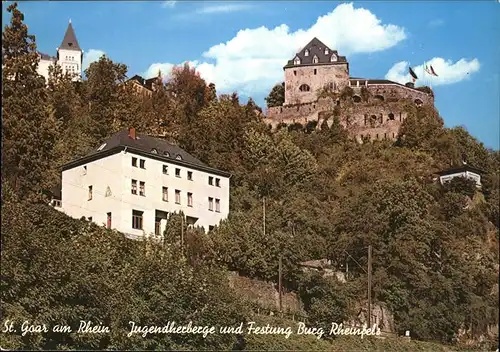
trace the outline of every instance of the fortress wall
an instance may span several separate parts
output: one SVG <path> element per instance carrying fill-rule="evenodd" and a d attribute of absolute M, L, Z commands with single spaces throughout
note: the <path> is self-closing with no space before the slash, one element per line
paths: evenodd
<path fill-rule="evenodd" d="M 373 99 L 378 95 L 384 97 L 384 101 L 393 102 L 402 99 L 407 99 L 411 101 L 415 102 L 416 99 L 420 99 L 423 104 L 434 104 L 434 98 L 430 95 L 424 92 L 418 90 L 403 86 L 395 84 L 368 84 L 368 86 L 366 87 L 371 94 Z M 361 90 L 362 86 L 359 87 L 355 86 L 351 86 L 355 94 L 361 96 Z"/>

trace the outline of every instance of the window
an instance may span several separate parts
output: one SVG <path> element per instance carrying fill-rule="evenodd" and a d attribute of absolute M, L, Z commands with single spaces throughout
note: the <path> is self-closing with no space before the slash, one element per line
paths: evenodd
<path fill-rule="evenodd" d="M 82 167 L 84 168 L 83 175 L 85 175 L 87 174 L 87 166 L 86 165 Z"/>
<path fill-rule="evenodd" d="M 297 75 L 297 71 L 295 70 L 293 72 L 295 77 Z"/>
<path fill-rule="evenodd" d="M 106 145 L 106 143 L 104 143 L 96 150 L 101 151 L 103 148 L 104 150 L 104 148 Z"/>
<path fill-rule="evenodd" d="M 208 180 L 209 185 L 213 185 L 213 177 L 210 176 Z"/>
<path fill-rule="evenodd" d="M 216 199 L 215 202 L 215 206 L 216 206 L 215 210 L 216 212 L 220 212 L 220 199 Z"/>
<path fill-rule="evenodd" d="M 168 165 L 163 165 L 162 170 L 163 174 L 168 175 Z"/>
<path fill-rule="evenodd" d="M 157 149 L 153 148 L 151 151 L 151 153 L 156 154 L 158 153 Z"/>
<path fill-rule="evenodd" d="M 209 211 L 213 211 L 213 198 L 211 197 L 208 198 L 209 206 Z"/>
<path fill-rule="evenodd" d="M 139 195 L 141 196 L 145 196 L 145 182 L 140 181 L 142 182 L 140 182 L 139 191 Z"/>
<path fill-rule="evenodd" d="M 131 193 L 135 195 L 137 194 L 137 182 L 136 180 L 132 180 L 131 185 Z"/>
<path fill-rule="evenodd" d="M 193 177 L 193 175 L 192 171 L 188 171 L 187 174 L 187 179 L 192 181 L 193 179 L 192 175 Z"/>
<path fill-rule="evenodd" d="M 180 172 L 181 170 L 178 168 L 176 168 L 175 171 L 175 176 L 177 177 L 181 177 Z"/>
<path fill-rule="evenodd" d="M 309 51 L 306 49 L 304 53 L 304 56 L 307 56 L 305 57 L 309 56 Z"/>
<path fill-rule="evenodd" d="M 394 120 L 395 118 L 393 113 L 389 113 L 388 115 L 388 119 L 390 120 Z"/>
<path fill-rule="evenodd" d="M 168 201 L 168 187 L 163 187 L 162 190 L 162 200 L 166 202 Z"/>
<path fill-rule="evenodd" d="M 318 74 L 317 73 L 317 69 L 314 69 L 314 75 Z"/>
<path fill-rule="evenodd" d="M 324 54 L 327 55 L 329 54 L 329 52 L 328 48 L 325 48 Z"/>
<path fill-rule="evenodd" d="M 300 58 L 296 57 L 294 60 L 294 65 L 299 65 L 300 63 Z"/>
<path fill-rule="evenodd" d="M 88 221 L 91 222 L 92 222 L 93 218 L 92 217 L 88 217 Z"/>
<path fill-rule="evenodd" d="M 164 153 L 164 156 L 169 157 L 170 157 L 170 153 L 168 151 L 164 151 L 163 155 Z"/>
<path fill-rule="evenodd" d="M 143 213 L 142 211 L 132 210 L 132 227 L 133 229 L 142 230 L 143 228 Z"/>
<path fill-rule="evenodd" d="M 182 157 L 179 153 L 176 157 L 176 160 L 182 160 Z"/>
<path fill-rule="evenodd" d="M 218 187 L 220 187 L 220 180 L 221 179 L 217 178 L 215 180 L 215 185 Z"/>
<path fill-rule="evenodd" d="M 179 190 L 175 190 L 175 203 L 177 204 L 181 204 L 181 194 L 180 196 L 181 191 Z"/>
<path fill-rule="evenodd" d="M 145 160 L 144 159 L 140 159 L 140 168 L 145 169 Z"/>
<path fill-rule="evenodd" d="M 193 202 L 192 193 L 187 193 L 187 199 L 188 207 L 192 207 L 193 206 Z"/>
<path fill-rule="evenodd" d="M 109 212 L 107 214 L 107 220 L 106 227 L 109 229 L 111 229 L 112 221 L 112 214 L 113 213 Z"/>
<path fill-rule="evenodd" d="M 337 56 L 334 54 L 333 54 L 330 59 L 331 62 L 336 62 L 337 60 Z"/>
<path fill-rule="evenodd" d="M 317 56 L 315 55 L 313 58 L 313 63 L 316 63 L 314 64 L 319 63 L 319 60 Z"/>
<path fill-rule="evenodd" d="M 302 92 L 306 92 L 310 91 L 310 86 L 309 86 L 306 84 L 302 84 L 299 88 L 300 91 Z"/>
<path fill-rule="evenodd" d="M 136 157 L 132 157 L 132 165 L 133 167 L 137 167 L 137 159 Z"/>
<path fill-rule="evenodd" d="M 92 200 L 93 194 L 93 186 L 88 186 L 88 199 L 89 201 Z"/>
<path fill-rule="evenodd" d="M 155 218 L 155 235 L 158 236 L 160 235 L 161 225 L 161 219 L 159 218 Z"/>

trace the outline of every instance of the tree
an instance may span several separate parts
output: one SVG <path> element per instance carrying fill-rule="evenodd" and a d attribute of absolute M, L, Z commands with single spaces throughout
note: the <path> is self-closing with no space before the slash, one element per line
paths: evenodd
<path fill-rule="evenodd" d="M 267 103 L 267 107 L 272 107 L 281 106 L 284 104 L 285 98 L 285 84 L 283 83 L 281 84 L 277 84 L 274 86 L 269 94 L 265 99 Z"/>
<path fill-rule="evenodd" d="M 50 110 L 47 104 L 47 94 L 44 78 L 37 73 L 39 58 L 36 48 L 35 37 L 28 34 L 28 29 L 24 22 L 24 15 L 17 9 L 17 3 L 12 3 L 6 10 L 12 14 L 10 24 L 5 27 L 2 33 L 2 44 L 3 66 L 2 75 L 3 97 L 2 108 L 3 112 L 2 121 L 2 183 L 9 183 L 17 194 L 25 198 L 38 193 L 46 187 L 46 178 L 44 171 L 51 166 L 52 158 L 52 149 L 56 135 L 56 127 L 54 114 Z"/>
<path fill-rule="evenodd" d="M 88 110 L 91 121 L 90 134 L 94 137 L 96 145 L 118 130 L 120 125 L 118 119 L 128 120 L 131 112 L 127 107 L 127 103 L 131 97 L 130 90 L 126 91 L 130 94 L 124 94 L 123 85 L 126 78 L 127 68 L 125 64 L 115 63 L 104 55 L 95 62 L 91 63 L 89 67 L 84 71 L 87 78 L 85 85 L 86 99 L 88 103 Z"/>

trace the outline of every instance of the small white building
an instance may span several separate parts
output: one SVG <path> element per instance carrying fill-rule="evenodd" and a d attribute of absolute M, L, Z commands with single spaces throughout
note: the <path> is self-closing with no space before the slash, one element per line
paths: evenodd
<path fill-rule="evenodd" d="M 81 80 L 81 76 L 83 60 L 83 51 L 80 47 L 70 20 L 61 45 L 57 49 L 57 53 L 56 57 L 52 57 L 49 55 L 39 52 L 40 60 L 37 70 L 38 74 L 42 75 L 47 81 L 49 77 L 49 67 L 54 65 L 56 63 L 62 68 L 63 74 L 69 73 L 74 75 L 73 81 L 77 81 Z"/>
<path fill-rule="evenodd" d="M 209 167 L 178 147 L 164 140 L 136 133 L 135 128 L 118 132 L 96 149 L 86 156 L 62 166 L 61 202 L 54 201 L 53 206 L 74 218 L 85 218 L 97 224 L 115 229 L 133 238 L 144 235 L 162 235 L 169 214 L 182 211 L 186 217 L 187 225 L 203 226 L 206 232 L 229 215 L 229 200 L 230 174 L 226 172 Z"/>
<path fill-rule="evenodd" d="M 477 187 L 481 187 L 481 177 L 482 171 L 476 168 L 470 166 L 465 163 L 462 166 L 448 169 L 437 173 L 439 176 L 440 183 L 443 184 L 450 181 L 456 177 L 461 177 L 470 179 L 475 181 Z"/>

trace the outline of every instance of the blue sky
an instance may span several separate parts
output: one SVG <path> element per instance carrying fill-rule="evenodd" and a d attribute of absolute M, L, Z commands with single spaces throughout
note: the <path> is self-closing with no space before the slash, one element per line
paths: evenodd
<path fill-rule="evenodd" d="M 124 63 L 129 67 L 129 74 L 156 75 L 159 69 L 167 73 L 173 65 L 189 61 L 208 82 L 214 82 L 219 93 L 237 91 L 243 99 L 251 95 L 264 108 L 264 98 L 275 83 L 283 80 L 282 66 L 315 35 L 350 61 L 350 75 L 355 77 L 386 78 L 402 82 L 408 81 L 407 66 L 414 67 L 420 78 L 416 85 L 431 83 L 436 95 L 436 105 L 447 127 L 463 125 L 489 148 L 499 149 L 500 20 L 500 1 L 487 1 L 437 2 L 384 1 L 328 2 L 305 1 L 213 2 L 204 1 L 108 2 L 21 2 L 18 7 L 23 12 L 31 34 L 35 34 L 39 50 L 54 56 L 71 18 L 79 43 L 85 52 L 85 65 L 96 59 L 104 52 L 113 60 Z M 439 76 L 431 81 L 422 74 L 422 64 L 430 61 Z M 6 10 L 8 3 L 3 2 L 3 26 L 10 20 Z"/>

